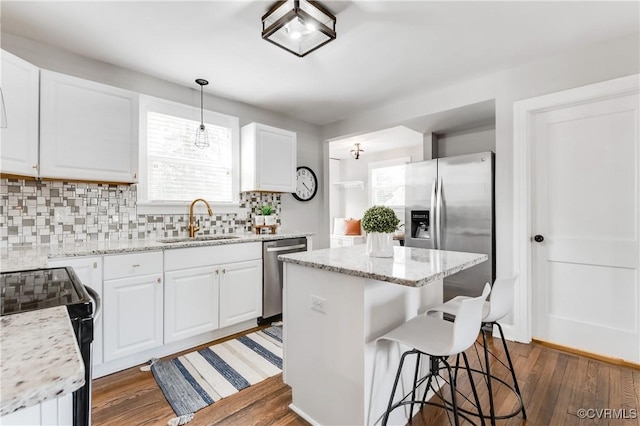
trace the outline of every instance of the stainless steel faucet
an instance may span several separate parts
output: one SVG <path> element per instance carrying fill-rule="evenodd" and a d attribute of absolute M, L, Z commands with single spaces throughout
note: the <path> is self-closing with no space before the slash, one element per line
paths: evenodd
<path fill-rule="evenodd" d="M 189 209 L 189 237 L 194 238 L 196 232 L 200 230 L 200 225 L 198 219 L 197 225 L 194 221 L 194 206 L 198 201 L 202 201 L 207 207 L 209 216 L 213 216 L 213 212 L 208 202 L 202 198 L 198 198 L 191 202 Z"/>

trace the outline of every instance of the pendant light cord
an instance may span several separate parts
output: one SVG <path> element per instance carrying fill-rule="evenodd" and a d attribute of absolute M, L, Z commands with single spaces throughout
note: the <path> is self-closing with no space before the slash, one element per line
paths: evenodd
<path fill-rule="evenodd" d="M 201 85 L 201 127 L 203 124 L 203 87 L 205 86 Z"/>

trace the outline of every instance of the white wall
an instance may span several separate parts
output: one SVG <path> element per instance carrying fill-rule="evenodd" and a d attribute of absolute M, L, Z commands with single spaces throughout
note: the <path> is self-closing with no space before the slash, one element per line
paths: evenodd
<path fill-rule="evenodd" d="M 318 126 L 232 100 L 205 94 L 204 104 L 207 109 L 239 117 L 240 127 L 253 121 L 297 132 L 298 149 L 297 158 L 299 166 L 308 166 L 317 173 L 320 188 L 315 198 L 307 202 L 299 202 L 289 194 L 283 194 L 281 221 L 285 229 L 315 232 L 314 248 L 328 247 L 328 227 L 324 210 L 322 147 Z M 10 34 L 1 33 L 2 48 L 42 68 L 51 70 L 153 96 L 189 105 L 200 107 L 200 95 L 199 86 L 187 87 L 151 76 L 71 53 L 64 50 L 39 43 Z M 207 70 L 194 70 L 194 78 L 208 78 L 212 87 L 216 84 L 207 74 Z"/>
<path fill-rule="evenodd" d="M 446 133 L 439 136 L 437 141 L 438 145 L 438 157 L 446 157 L 469 154 L 490 151 L 495 151 L 495 128 L 477 129 L 467 131 L 452 133 Z"/>
<path fill-rule="evenodd" d="M 513 135 L 513 105 L 515 101 L 593 83 L 638 73 L 640 61 L 640 40 L 638 34 L 597 44 L 515 68 L 505 70 L 431 91 L 422 91 L 418 88 L 410 95 L 385 104 L 373 109 L 359 112 L 348 118 L 322 127 L 322 136 L 325 141 L 348 135 L 364 133 L 400 125 L 406 120 L 495 98 L 496 112 L 495 143 L 496 165 L 497 276 L 508 276 L 514 272 L 513 215 L 512 161 L 513 153 L 512 143 Z M 325 143 L 325 154 L 329 144 Z"/>

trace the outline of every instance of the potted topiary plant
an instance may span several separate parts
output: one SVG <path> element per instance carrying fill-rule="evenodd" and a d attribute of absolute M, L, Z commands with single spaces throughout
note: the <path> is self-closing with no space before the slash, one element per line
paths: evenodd
<path fill-rule="evenodd" d="M 264 217 L 264 221 L 265 225 L 267 225 L 271 226 L 276 224 L 276 219 L 275 215 L 272 215 L 272 214 L 274 210 L 272 206 L 270 205 L 263 205 L 261 208 L 261 212 Z"/>
<path fill-rule="evenodd" d="M 393 232 L 397 230 L 398 225 L 400 221 L 397 217 L 395 213 L 391 208 L 384 206 L 374 206 L 365 211 L 362 221 L 362 227 L 367 233 L 366 250 L 368 255 L 374 257 L 393 257 Z"/>

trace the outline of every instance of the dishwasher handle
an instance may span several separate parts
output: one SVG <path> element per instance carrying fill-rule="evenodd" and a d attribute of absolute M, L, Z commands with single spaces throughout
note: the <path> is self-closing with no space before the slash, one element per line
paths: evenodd
<path fill-rule="evenodd" d="M 279 247 L 270 247 L 266 248 L 267 253 L 268 252 L 279 252 L 284 251 L 297 249 L 306 248 L 306 244 L 300 244 L 296 245 Z"/>

